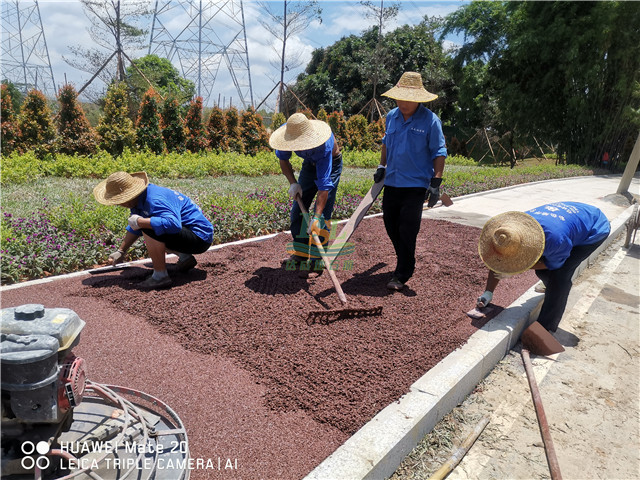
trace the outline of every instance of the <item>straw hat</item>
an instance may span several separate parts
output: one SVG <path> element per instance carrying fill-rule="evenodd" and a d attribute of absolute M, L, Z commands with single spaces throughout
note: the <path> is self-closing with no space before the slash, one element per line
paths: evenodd
<path fill-rule="evenodd" d="M 428 91 L 423 86 L 421 74 L 414 72 L 405 72 L 395 86 L 381 95 L 397 100 L 416 102 L 428 102 L 436 99 L 439 96 Z"/>
<path fill-rule="evenodd" d="M 119 171 L 112 174 L 105 180 L 99 183 L 93 190 L 94 197 L 100 203 L 106 205 L 119 205 L 127 202 L 139 196 L 147 187 L 149 183 L 146 172 L 138 172 L 130 174 L 123 171 Z"/>
<path fill-rule="evenodd" d="M 329 125 L 322 121 L 318 120 L 311 120 L 301 113 L 295 113 L 289 117 L 286 123 L 273 132 L 269 139 L 269 144 L 272 148 L 283 151 L 299 151 L 306 150 L 317 147 L 325 143 L 331 136 L 331 129 Z"/>
<path fill-rule="evenodd" d="M 531 216 L 523 212 L 511 211 L 492 217 L 484 226 L 480 236 L 478 247 L 479 255 L 488 268 L 497 273 L 510 274 L 522 273 L 532 267 L 541 257 L 545 247 L 545 234 L 540 224 Z"/>

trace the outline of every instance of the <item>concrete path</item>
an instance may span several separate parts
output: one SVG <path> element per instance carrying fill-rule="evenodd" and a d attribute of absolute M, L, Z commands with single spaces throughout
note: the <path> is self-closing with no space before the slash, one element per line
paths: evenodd
<path fill-rule="evenodd" d="M 448 413 L 465 399 L 468 395 L 514 347 L 522 331 L 537 314 L 543 297 L 532 288 L 517 301 L 473 335 L 467 344 L 451 354 L 416 382 L 407 394 L 397 402 L 388 406 L 308 475 L 306 479 L 343 479 L 386 478 L 392 474 L 404 458 L 429 431 Z M 627 197 L 615 195 L 621 176 L 584 177 L 540 182 L 456 198 L 452 207 L 437 207 L 425 212 L 424 217 L 442 219 L 480 227 L 492 216 L 511 210 L 523 211 L 546 203 L 561 201 L 579 201 L 599 207 L 611 221 L 612 233 L 608 241 L 587 261 L 581 266 L 580 272 L 622 233 L 633 210 Z M 631 183 L 630 194 L 640 199 L 640 177 L 636 176 Z"/>

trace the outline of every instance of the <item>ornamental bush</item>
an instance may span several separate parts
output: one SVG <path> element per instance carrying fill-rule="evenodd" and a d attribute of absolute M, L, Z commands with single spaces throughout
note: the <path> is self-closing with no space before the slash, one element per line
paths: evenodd
<path fill-rule="evenodd" d="M 373 145 L 368 129 L 368 123 L 366 119 L 363 115 L 358 114 L 349 118 L 346 125 L 347 135 L 349 141 L 347 145 L 348 149 L 356 151 L 371 150 Z"/>
<path fill-rule="evenodd" d="M 344 114 L 342 111 L 335 111 L 328 115 L 328 123 L 330 126 L 339 145 L 344 148 L 349 142 Z"/>
<path fill-rule="evenodd" d="M 111 85 L 107 92 L 104 109 L 104 114 L 97 127 L 97 131 L 100 136 L 100 148 L 108 152 L 114 157 L 121 155 L 126 148 L 130 148 L 135 144 L 136 135 L 132 121 L 128 115 L 128 96 L 126 84 L 122 81 Z"/>
<path fill-rule="evenodd" d="M 25 151 L 32 149 L 39 158 L 44 158 L 47 154 L 54 153 L 55 149 L 55 139 L 56 135 L 51 112 L 46 99 L 43 93 L 34 89 L 28 93 L 22 106 L 20 114 L 18 117 L 18 127 L 20 134 L 19 141 L 21 149 Z"/>
<path fill-rule="evenodd" d="M 16 115 L 13 108 L 12 100 L 8 85 L 3 83 L 1 87 L 0 110 L 1 108 L 0 123 L 1 143 L 0 141 L 1 152 L 3 156 L 10 155 L 12 152 L 17 151 L 19 139 L 19 133 Z"/>
<path fill-rule="evenodd" d="M 240 128 L 239 125 L 239 118 L 237 109 L 234 107 L 230 107 L 225 113 L 226 126 L 228 143 L 229 143 L 229 152 L 244 153 L 244 146 L 242 141 Z"/>
<path fill-rule="evenodd" d="M 272 115 L 271 129 L 272 133 L 274 131 L 281 126 L 286 123 L 286 118 L 284 114 L 280 112 L 277 112 Z"/>
<path fill-rule="evenodd" d="M 209 141 L 209 148 L 218 152 L 227 152 L 229 149 L 229 145 L 227 140 L 226 127 L 226 121 L 224 112 L 217 105 L 212 108 L 210 116 L 207 125 L 207 130 Z"/>
<path fill-rule="evenodd" d="M 65 154 L 90 155 L 96 152 L 98 145 L 98 137 L 95 131 L 91 126 L 82 108 L 77 99 L 77 93 L 74 87 L 70 84 L 66 84 L 59 90 L 58 99 L 61 108 L 55 118 L 58 133 L 57 146 L 57 151 Z"/>
<path fill-rule="evenodd" d="M 162 134 L 166 147 L 169 152 L 178 152 L 180 153 L 185 151 L 186 134 L 183 121 L 180 115 L 178 100 L 173 97 L 167 97 L 163 104 L 161 115 L 161 124 Z"/>
<path fill-rule="evenodd" d="M 267 131 L 263 124 L 262 117 L 256 113 L 254 108 L 250 106 L 249 110 L 243 112 L 241 117 L 240 128 L 245 154 L 254 156 L 260 151 L 269 151 L 268 136 Z"/>
<path fill-rule="evenodd" d="M 385 121 L 383 118 L 379 118 L 377 121 L 369 123 L 368 127 L 367 127 L 369 134 L 371 142 L 370 149 L 376 151 L 380 151 L 382 143 L 382 139 L 385 133 Z"/>
<path fill-rule="evenodd" d="M 143 96 L 140 106 L 139 111 L 136 128 L 136 146 L 143 150 L 147 149 L 156 154 L 161 154 L 164 150 L 164 141 L 160 127 L 160 116 L 158 111 L 160 98 L 153 88 L 149 88 Z"/>
<path fill-rule="evenodd" d="M 186 142 L 186 149 L 192 153 L 196 153 L 205 150 L 208 144 L 206 132 L 202 117 L 202 97 L 197 97 L 190 103 L 185 120 Z"/>

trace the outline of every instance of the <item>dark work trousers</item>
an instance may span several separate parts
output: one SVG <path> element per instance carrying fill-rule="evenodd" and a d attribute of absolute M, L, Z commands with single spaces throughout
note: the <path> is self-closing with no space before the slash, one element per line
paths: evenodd
<path fill-rule="evenodd" d="M 596 250 L 602 243 L 605 239 L 602 240 L 594 244 L 589 245 L 577 246 L 572 249 L 570 255 L 565 262 L 560 268 L 553 270 L 545 269 L 534 271 L 546 286 L 543 304 L 537 321 L 548 330 L 552 332 L 556 331 L 564 313 L 572 285 L 572 278 L 574 273 L 578 266 Z"/>
<path fill-rule="evenodd" d="M 403 283 L 410 279 L 414 272 L 415 266 L 415 252 L 417 236 L 420 231 L 426 188 L 404 188 L 385 186 L 382 204 L 384 225 L 388 235 L 394 247 L 397 258 L 397 264 L 393 275 Z"/>
<path fill-rule="evenodd" d="M 175 252 L 190 254 L 197 254 L 204 253 L 211 246 L 211 242 L 207 242 L 203 240 L 185 226 L 182 226 L 180 233 L 172 234 L 157 235 L 153 229 L 142 229 L 141 231 L 145 234 L 154 239 L 165 244 L 166 248 Z"/>
<path fill-rule="evenodd" d="M 314 163 L 305 160 L 302 165 L 301 170 L 298 176 L 298 182 L 302 190 L 302 202 L 308 212 L 315 195 L 318 191 L 316 183 L 317 178 L 316 167 Z M 294 243 L 298 245 L 301 251 L 308 249 L 309 237 L 306 232 L 307 227 L 297 201 L 293 201 L 290 213 L 291 224 L 290 228 Z M 332 159 L 332 168 L 330 176 L 333 187 L 329 192 L 328 198 L 322 214 L 325 221 L 331 219 L 335 202 L 336 194 L 340 179 L 343 165 L 342 160 L 342 155 L 340 154 Z M 322 228 L 328 231 L 327 225 L 322 224 Z"/>

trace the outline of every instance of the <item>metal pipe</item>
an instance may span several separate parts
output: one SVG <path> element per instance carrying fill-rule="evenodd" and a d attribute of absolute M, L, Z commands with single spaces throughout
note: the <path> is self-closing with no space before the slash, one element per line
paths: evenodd
<path fill-rule="evenodd" d="M 523 348 L 521 354 L 529 383 L 541 434 L 545 448 L 545 452 L 552 480 L 561 480 L 562 478 L 554 447 L 545 413 L 533 370 L 528 350 Z"/>

